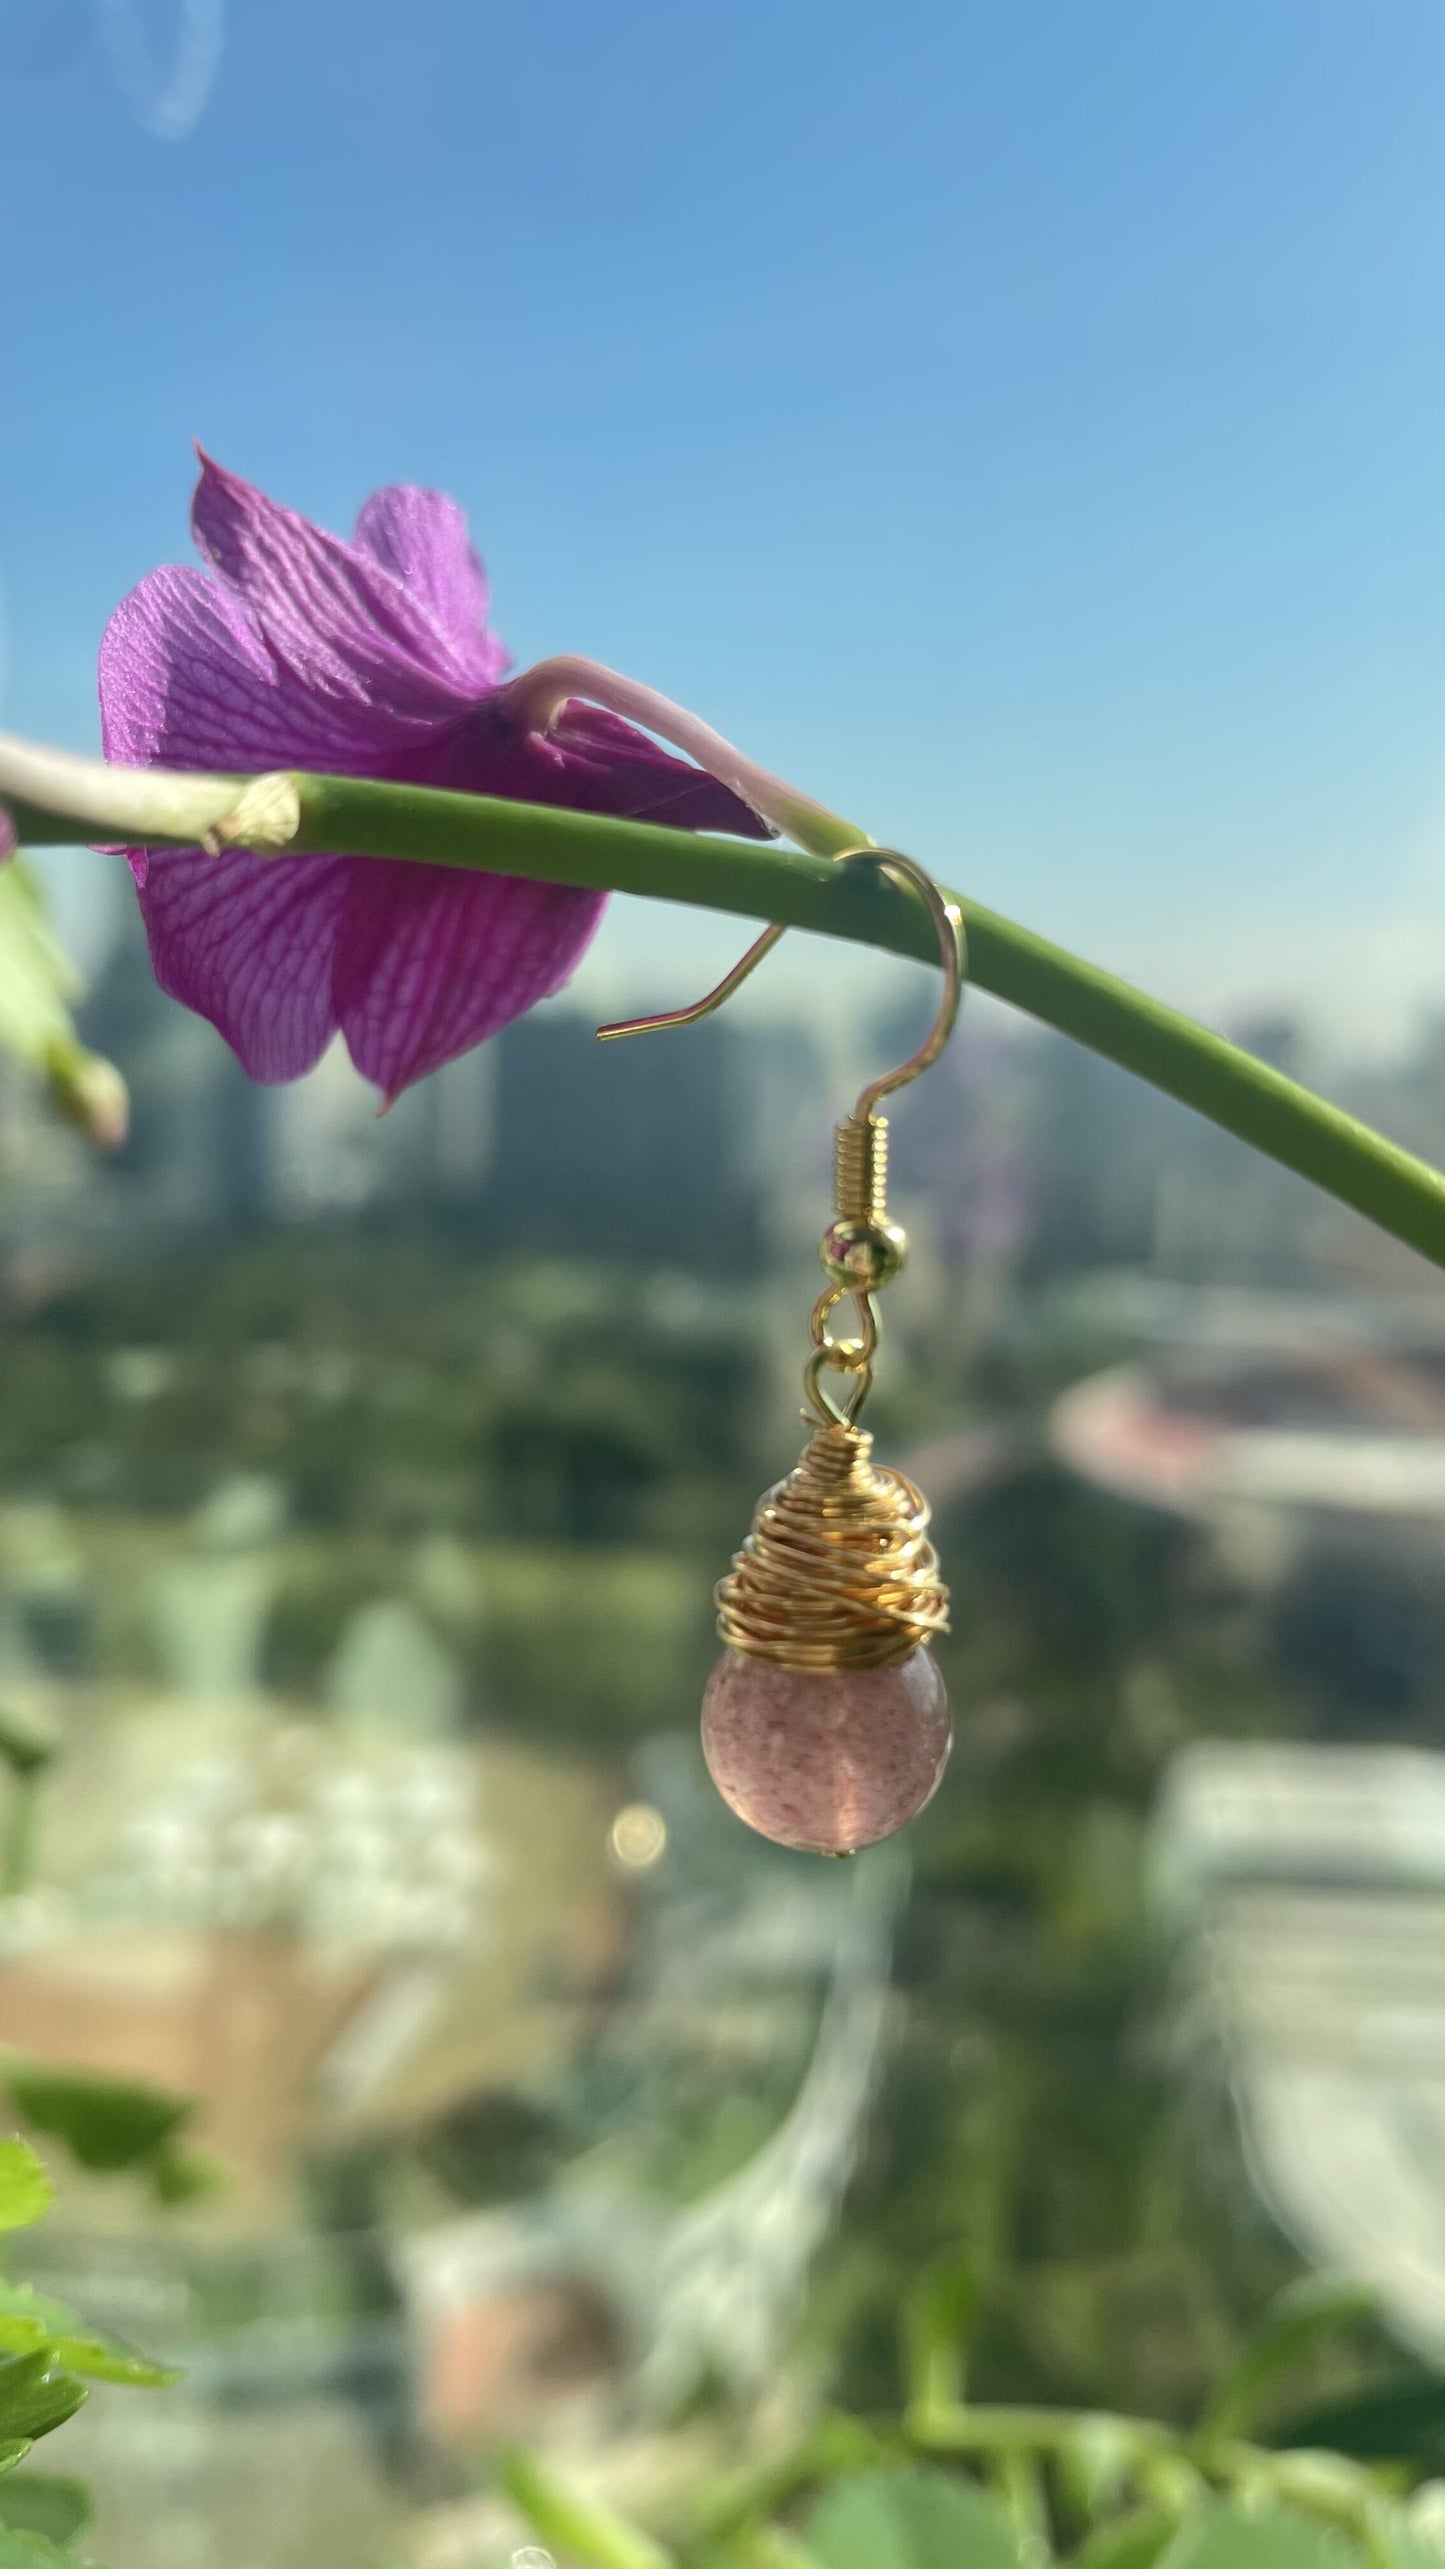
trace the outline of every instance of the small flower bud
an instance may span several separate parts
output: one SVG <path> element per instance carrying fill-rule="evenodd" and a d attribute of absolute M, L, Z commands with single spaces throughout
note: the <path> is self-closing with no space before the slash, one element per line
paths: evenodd
<path fill-rule="evenodd" d="M 54 1047 L 46 1065 L 52 1096 L 60 1109 L 100 1150 L 117 1150 L 127 1139 L 130 1117 L 129 1093 L 121 1073 L 112 1063 L 72 1042 Z"/>
<path fill-rule="evenodd" d="M 29 1777 L 44 1772 L 61 1752 L 61 1734 L 52 1716 L 13 1704 L 0 1704 L 0 1759 L 14 1774 Z"/>

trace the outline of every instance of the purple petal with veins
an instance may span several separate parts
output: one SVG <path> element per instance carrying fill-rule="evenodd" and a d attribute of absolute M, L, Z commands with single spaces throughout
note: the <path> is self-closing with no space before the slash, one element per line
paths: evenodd
<path fill-rule="evenodd" d="M 382 778 L 756 837 L 768 829 L 730 789 L 612 714 L 572 701 L 543 734 L 524 728 L 501 686 L 508 655 L 486 626 L 487 584 L 458 506 L 441 494 L 398 485 L 367 501 L 348 545 L 203 458 L 192 523 L 210 574 L 174 565 L 149 574 L 115 611 L 101 646 L 100 686 L 105 754 L 124 763 L 249 773 L 284 768 Z M 355 856 L 263 858 L 248 851 L 128 849 L 157 976 L 164 988 L 216 1024 L 256 1080 L 286 1081 L 311 1068 L 339 1028 L 359 1069 L 391 1096 L 495 1032 L 567 981 L 596 929 L 606 895 L 503 876 Z"/>
<path fill-rule="evenodd" d="M 452 647 L 466 662 L 473 682 L 479 689 L 495 685 L 510 664 L 506 649 L 485 629 L 490 597 L 483 566 L 470 541 L 464 513 L 452 499 L 432 491 L 404 485 L 382 488 L 364 503 L 357 520 L 355 544 L 389 572 L 431 613 Z"/>
<path fill-rule="evenodd" d="M 606 895 L 511 878 L 491 880 L 485 902 L 476 898 L 474 878 L 451 870 L 405 869 L 403 883 L 377 882 L 383 868 L 352 859 L 356 868 L 337 944 L 334 984 L 338 1012 L 355 1065 L 390 1097 L 486 1038 L 565 983 L 601 917 Z"/>
<path fill-rule="evenodd" d="M 251 1077 L 260 1082 L 290 1081 L 314 1067 L 332 1039 L 339 1022 L 333 988 L 335 953 L 347 913 L 351 876 L 366 860 L 345 857 L 265 858 L 241 850 L 213 857 L 197 849 L 156 851 L 139 868 L 131 855 L 156 976 L 163 989 L 211 1021 L 227 1039 Z"/>
<path fill-rule="evenodd" d="M 454 645 L 435 610 L 371 553 L 333 537 L 205 459 L 192 510 L 192 533 L 206 561 L 243 607 L 263 642 L 309 692 L 429 730 L 463 712 L 490 682 L 481 632 Z"/>

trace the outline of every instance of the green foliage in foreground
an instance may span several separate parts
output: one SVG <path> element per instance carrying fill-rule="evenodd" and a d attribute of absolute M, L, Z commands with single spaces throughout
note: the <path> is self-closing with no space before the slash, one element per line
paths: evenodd
<path fill-rule="evenodd" d="M 1445 2484 L 1427 2476 L 1445 2446 L 1445 2383 L 1376 2388 L 1338 2413 L 1347 2452 L 1324 2444 L 1327 2415 L 1269 2425 L 1293 2370 L 1321 2342 L 1359 2320 L 1359 2293 L 1315 2280 L 1291 2288 L 1268 2314 L 1198 2424 L 1187 2430 L 1113 2414 L 969 2404 L 963 2361 L 976 2301 L 959 2274 L 937 2270 L 922 2283 L 905 2315 L 903 2340 L 909 2399 L 901 2420 L 883 2425 L 826 2417 L 796 2450 L 703 2493 L 688 2521 L 662 2539 L 569 2487 L 530 2453 L 503 2457 L 498 2476 L 519 2512 L 567 2569 L 944 2569 L 1308 2569 L 1439 2569 L 1445 2558 Z"/>
<path fill-rule="evenodd" d="M 36 2441 L 63 2425 L 85 2401 L 90 2379 L 150 2388 L 166 2385 L 177 2376 L 128 2347 L 96 2335 L 64 2306 L 0 2276 L 0 2569 L 44 2569 L 67 2558 L 63 2547 L 90 2521 L 90 2500 L 81 2482 L 20 2469 Z M 52 2199 L 52 2188 L 41 2162 L 22 2140 L 0 2140 L 0 2232 L 24 2229 L 43 2216 Z M 103 2121 L 108 2099 L 98 2092 L 94 2109 Z"/>
<path fill-rule="evenodd" d="M 133 2173 L 149 2183 L 158 2202 L 167 2207 L 213 2191 L 223 2174 L 207 2153 L 184 2145 L 184 2134 L 195 2113 L 195 2101 L 151 2084 L 74 2070 L 60 2070 L 12 2051 L 0 2051 L 0 2087 L 27 2126 L 62 2144 L 78 2167 L 95 2174 Z"/>
<path fill-rule="evenodd" d="M 56 1107 L 95 1139 L 114 1145 L 125 1130 L 125 1089 L 113 1066 L 86 1052 L 76 1033 L 70 1009 L 79 992 L 79 981 L 51 926 L 41 883 L 24 857 L 16 856 L 0 863 L 0 1051 L 47 1085 Z"/>

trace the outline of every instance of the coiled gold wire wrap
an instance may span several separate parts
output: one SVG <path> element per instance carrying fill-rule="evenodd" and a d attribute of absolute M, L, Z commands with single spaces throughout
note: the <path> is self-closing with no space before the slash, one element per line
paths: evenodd
<path fill-rule="evenodd" d="M 886 1220 L 889 1128 L 885 1115 L 853 1113 L 835 1126 L 834 1175 L 835 1211 L 840 1220 Z"/>
<path fill-rule="evenodd" d="M 819 1672 L 886 1665 L 948 1629 L 948 1596 L 928 1533 L 929 1505 L 907 1476 L 871 1463 L 872 1437 L 863 1431 L 835 1424 L 818 1430 L 792 1473 L 760 1500 L 750 1532 L 716 1591 L 719 1633 L 727 1644 L 743 1654 L 790 1668 Z"/>

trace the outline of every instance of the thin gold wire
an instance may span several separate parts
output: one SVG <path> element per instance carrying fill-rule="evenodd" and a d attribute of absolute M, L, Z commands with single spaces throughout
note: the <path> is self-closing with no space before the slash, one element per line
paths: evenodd
<path fill-rule="evenodd" d="M 902 851 L 866 845 L 841 852 L 833 861 L 840 865 L 867 862 L 911 886 L 925 902 L 938 935 L 946 982 L 944 1001 L 929 1035 L 907 1062 L 865 1089 L 855 1109 L 855 1120 L 865 1121 L 878 1100 L 909 1083 L 938 1058 L 955 1024 L 966 974 L 966 941 L 961 911 L 947 899 L 926 869 Z M 610 1023 L 596 1030 L 601 1041 L 692 1024 L 715 1012 L 741 987 L 787 932 L 781 923 L 771 923 L 724 978 L 700 1000 L 683 1008 Z"/>
<path fill-rule="evenodd" d="M 679 1009 L 606 1024 L 596 1029 L 598 1040 L 605 1042 L 640 1033 L 663 1030 L 692 1024 L 718 1010 L 752 974 L 785 933 L 783 925 L 774 922 L 759 937 L 727 975 L 701 1001 Z"/>
<path fill-rule="evenodd" d="M 809 1322 L 813 1351 L 804 1368 L 804 1390 L 810 1409 L 820 1425 L 852 1424 L 872 1384 L 872 1361 L 879 1345 L 881 1327 L 873 1294 L 854 1291 L 853 1298 L 861 1335 L 835 1339 L 828 1334 L 827 1322 L 836 1306 L 847 1297 L 848 1288 L 835 1285 L 825 1288 L 815 1305 Z M 829 1368 L 851 1379 L 842 1402 L 835 1401 L 825 1386 L 822 1377 Z"/>

